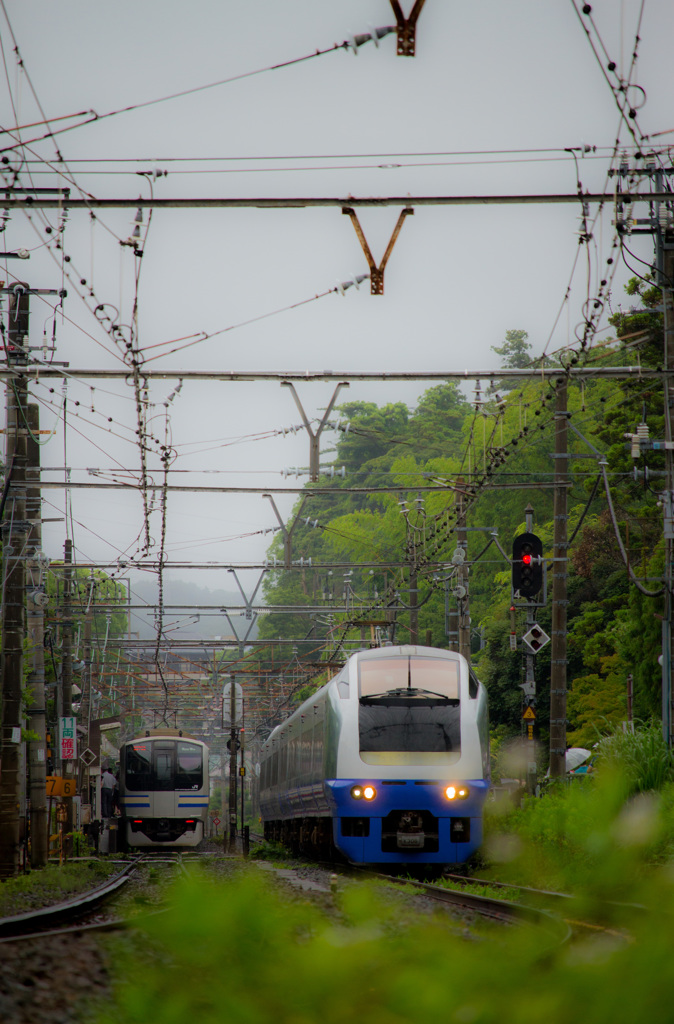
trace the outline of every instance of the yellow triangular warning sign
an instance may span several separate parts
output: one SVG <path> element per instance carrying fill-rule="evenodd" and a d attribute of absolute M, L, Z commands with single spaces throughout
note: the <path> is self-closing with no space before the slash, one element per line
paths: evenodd
<path fill-rule="evenodd" d="M 529 705 L 525 710 L 522 716 L 524 720 L 535 720 L 536 716 L 534 709 Z"/>

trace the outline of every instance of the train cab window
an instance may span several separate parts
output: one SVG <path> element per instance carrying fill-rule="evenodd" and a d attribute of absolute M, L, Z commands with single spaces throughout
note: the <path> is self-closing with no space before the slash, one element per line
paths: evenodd
<path fill-rule="evenodd" d="M 134 791 L 146 790 L 152 787 L 153 782 L 152 763 L 152 744 L 141 742 L 132 744 L 124 748 L 124 759 L 125 783 L 127 790 Z"/>
<path fill-rule="evenodd" d="M 196 790 L 201 788 L 203 784 L 202 755 L 200 747 L 196 744 L 178 740 L 177 747 L 175 781 L 175 789 L 183 789 Z"/>
<path fill-rule="evenodd" d="M 134 792 L 145 790 L 159 791 L 188 790 L 197 790 L 203 786 L 203 772 L 202 749 L 198 744 L 181 741 L 168 740 L 156 742 L 149 741 L 130 744 L 125 749 L 124 765 L 126 790 Z"/>
<path fill-rule="evenodd" d="M 379 658 L 369 660 L 363 657 L 359 664 L 359 696 L 361 703 L 365 700 L 398 695 L 408 699 L 415 698 L 428 700 L 435 697 L 442 701 L 459 699 L 459 666 L 458 662 L 440 658 L 405 656 L 393 656 L 385 659 Z"/>
<path fill-rule="evenodd" d="M 359 666 L 359 738 L 361 755 L 368 761 L 368 753 L 381 763 L 395 763 L 401 754 L 408 754 L 458 758 L 460 751 L 459 663 L 448 659 L 408 656 L 393 656 L 389 658 L 362 659 Z"/>

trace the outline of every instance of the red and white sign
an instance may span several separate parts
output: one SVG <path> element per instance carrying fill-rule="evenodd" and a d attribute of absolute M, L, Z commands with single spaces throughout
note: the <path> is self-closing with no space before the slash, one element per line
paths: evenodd
<path fill-rule="evenodd" d="M 77 758 L 76 717 L 60 717 L 60 754 L 61 760 L 73 760 Z"/>

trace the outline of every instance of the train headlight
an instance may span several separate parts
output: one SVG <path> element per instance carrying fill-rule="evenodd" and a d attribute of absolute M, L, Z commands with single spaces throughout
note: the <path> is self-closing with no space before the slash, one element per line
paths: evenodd
<path fill-rule="evenodd" d="M 444 791 L 446 798 L 451 801 L 458 799 L 466 799 L 469 795 L 469 791 L 468 787 L 454 784 L 446 787 Z"/>
<path fill-rule="evenodd" d="M 362 799 L 369 801 L 373 800 L 376 796 L 376 789 L 371 785 L 354 785 L 350 791 L 352 798 L 359 800 Z"/>

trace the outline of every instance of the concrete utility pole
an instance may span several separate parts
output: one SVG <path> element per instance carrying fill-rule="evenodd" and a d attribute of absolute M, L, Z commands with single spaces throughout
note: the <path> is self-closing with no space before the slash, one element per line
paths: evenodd
<path fill-rule="evenodd" d="M 81 691 L 78 718 L 80 724 L 86 732 L 82 734 L 83 738 L 83 745 L 90 749 L 92 745 L 91 736 L 91 727 L 93 707 L 92 623 L 93 619 L 93 606 L 96 583 L 93 575 L 88 579 L 87 590 L 87 602 L 84 620 L 82 654 L 83 665 L 81 669 L 80 682 Z M 88 766 L 83 763 L 79 763 L 78 782 L 78 791 L 82 805 L 90 804 L 90 772 Z"/>
<path fill-rule="evenodd" d="M 44 611 L 47 601 L 44 577 L 46 565 L 41 548 L 40 447 L 37 439 L 39 435 L 39 405 L 32 403 L 27 406 L 27 422 L 29 434 L 27 441 L 27 485 L 26 510 L 30 528 L 26 567 L 28 576 L 27 629 L 32 646 L 32 665 L 27 683 L 32 695 L 28 726 L 31 733 L 37 735 L 37 739 L 29 741 L 28 748 L 30 811 L 31 866 L 35 868 L 46 866 L 48 859 L 48 844 L 46 778 L 46 710 L 44 644 Z"/>
<path fill-rule="evenodd" d="M 73 669 L 72 654 L 73 627 L 72 590 L 73 584 L 72 539 L 65 540 L 64 549 L 63 599 L 61 624 L 62 628 L 61 692 L 60 709 L 60 716 L 69 717 L 73 716 L 72 703 L 72 673 Z M 71 779 L 75 776 L 76 764 L 74 760 L 61 760 L 60 742 L 61 738 L 59 721 L 57 731 L 57 742 L 59 746 L 59 758 L 62 777 Z M 66 832 L 72 831 L 74 818 L 72 800 L 66 799 L 67 815 L 65 827 Z"/>
<path fill-rule="evenodd" d="M 550 722 L 550 774 L 552 778 L 565 775 L 567 682 L 567 560 L 568 448 L 567 378 L 559 378 L 556 389 L 555 424 L 555 451 L 554 528 L 552 606 Z"/>
<path fill-rule="evenodd" d="M 674 507 L 674 452 L 672 445 L 674 434 L 672 423 L 674 399 L 670 377 L 667 372 L 664 376 L 664 405 L 666 487 L 669 500 L 664 500 L 665 521 L 664 526 L 665 548 L 665 604 L 662 628 L 663 649 L 662 656 L 662 711 L 663 733 L 665 741 L 670 747 L 674 746 L 674 631 L 672 625 L 674 614 L 674 518 L 671 514 Z M 657 246 L 658 283 L 662 291 L 664 348 L 663 363 L 668 372 L 674 369 L 674 228 L 670 227 L 656 232 Z"/>
<path fill-rule="evenodd" d="M 469 666 L 471 661 L 469 576 L 469 568 L 465 561 L 459 564 L 457 571 L 457 588 L 460 595 L 458 599 L 458 652 L 467 659 Z M 458 545 L 464 552 L 467 559 L 466 501 L 464 492 L 460 490 L 456 493 L 457 511 L 457 539 Z M 459 487 L 464 485 L 464 480 L 456 480 Z"/>
<path fill-rule="evenodd" d="M 410 629 L 410 644 L 414 645 L 418 644 L 419 636 L 418 603 L 418 573 L 413 549 L 410 549 L 409 589 L 409 607 Z"/>
<path fill-rule="evenodd" d="M 459 652 L 458 635 L 458 610 L 455 601 L 450 601 L 449 578 L 445 582 L 445 632 L 448 638 L 448 650 L 455 652 Z"/>
<path fill-rule="evenodd" d="M 9 488 L 2 525 L 3 554 L 2 627 L 2 656 L 0 661 L 2 682 L 2 746 L 0 780 L 0 877 L 9 877 L 16 874 L 19 866 L 22 759 L 21 729 L 23 722 L 21 703 L 23 676 L 23 647 L 25 635 L 25 563 L 29 526 L 26 516 L 26 479 L 27 435 L 26 426 L 27 378 L 20 371 L 7 386 L 7 473 Z M 28 331 L 28 285 L 19 283 L 10 295 L 8 313 L 7 359 L 15 367 L 25 366 Z"/>
<path fill-rule="evenodd" d="M 237 817 L 237 758 L 236 697 L 236 689 L 234 677 L 232 676 L 230 695 L 230 767 L 229 790 L 229 848 L 232 853 L 236 847 Z"/>

